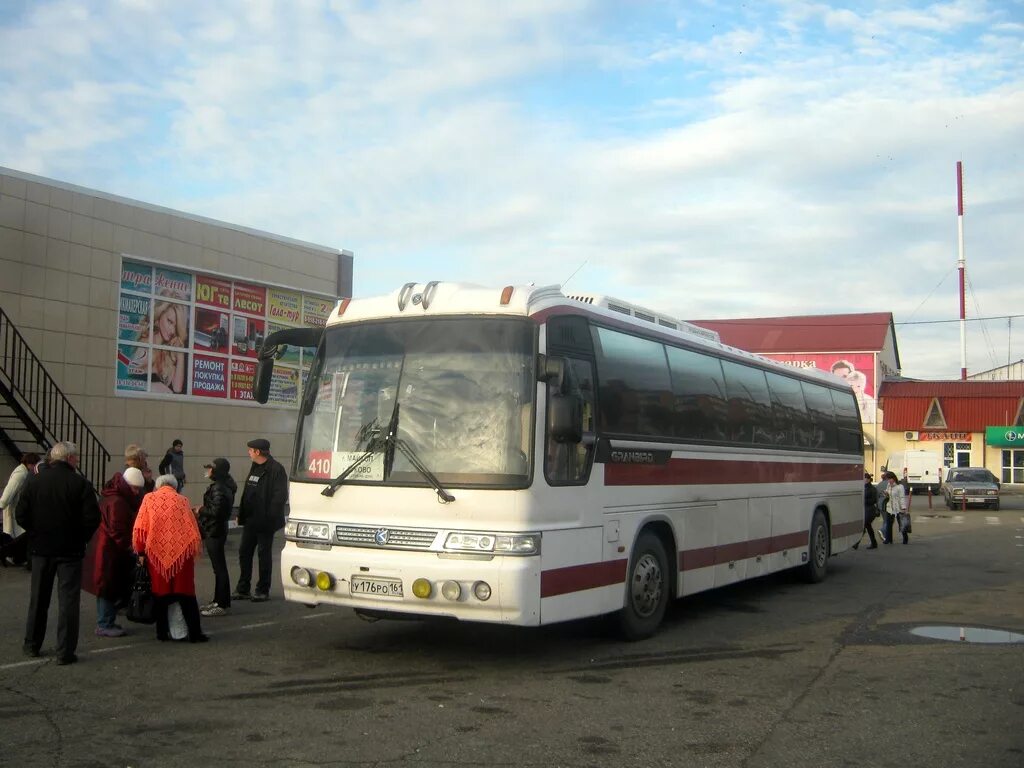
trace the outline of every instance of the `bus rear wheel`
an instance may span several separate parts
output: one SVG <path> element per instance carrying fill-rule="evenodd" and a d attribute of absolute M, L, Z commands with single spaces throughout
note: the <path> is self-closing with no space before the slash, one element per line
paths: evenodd
<path fill-rule="evenodd" d="M 810 527 L 808 562 L 804 565 L 802 574 L 805 581 L 812 583 L 817 583 L 823 581 L 827 573 L 827 562 L 829 554 L 829 532 L 824 513 L 819 509 L 814 512 Z"/>
<path fill-rule="evenodd" d="M 625 604 L 619 613 L 619 631 L 624 638 L 631 641 L 644 639 L 653 635 L 662 621 L 667 607 L 670 588 L 668 582 L 670 574 L 665 546 L 659 537 L 649 531 L 644 531 L 637 539 L 628 565 L 625 600 Z"/>

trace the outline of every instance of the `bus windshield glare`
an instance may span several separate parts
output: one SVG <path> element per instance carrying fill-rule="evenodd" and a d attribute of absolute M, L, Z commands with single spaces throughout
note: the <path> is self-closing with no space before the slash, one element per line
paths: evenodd
<path fill-rule="evenodd" d="M 428 485 L 428 479 L 410 462 L 409 452 L 446 487 L 527 487 L 531 468 L 534 395 L 536 388 L 535 326 L 526 320 L 471 317 L 406 320 L 328 327 L 312 370 L 299 423 L 298 443 L 293 478 L 300 481 L 328 482 L 365 457 L 344 483 L 399 485 Z M 384 439 L 393 428 L 395 443 Z M 396 441 L 406 450 L 394 450 Z"/>

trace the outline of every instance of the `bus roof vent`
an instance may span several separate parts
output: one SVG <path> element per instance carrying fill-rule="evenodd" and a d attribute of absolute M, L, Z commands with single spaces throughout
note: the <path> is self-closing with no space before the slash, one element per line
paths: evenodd
<path fill-rule="evenodd" d="M 719 334 L 708 329 L 683 321 L 663 315 L 652 310 L 645 308 L 617 299 L 598 294 L 573 294 L 566 297 L 571 300 L 621 313 L 654 324 L 682 332 L 692 334 L 714 342 L 720 342 Z"/>

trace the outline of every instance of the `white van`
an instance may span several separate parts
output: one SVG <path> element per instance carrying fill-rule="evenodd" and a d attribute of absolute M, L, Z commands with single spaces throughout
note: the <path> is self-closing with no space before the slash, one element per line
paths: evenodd
<path fill-rule="evenodd" d="M 901 479 L 905 479 L 912 492 L 919 493 L 926 492 L 930 489 L 933 494 L 938 494 L 943 468 L 942 456 L 937 452 L 925 450 L 907 450 L 890 454 L 885 468 L 889 471 L 893 472 Z"/>

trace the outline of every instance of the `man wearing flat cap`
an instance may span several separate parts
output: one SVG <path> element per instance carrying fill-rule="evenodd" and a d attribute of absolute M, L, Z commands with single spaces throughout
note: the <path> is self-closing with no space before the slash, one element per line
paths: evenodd
<path fill-rule="evenodd" d="M 252 461 L 244 486 L 239 506 L 238 523 L 243 529 L 239 553 L 240 576 L 232 599 L 252 599 L 255 603 L 269 600 L 273 561 L 273 538 L 276 531 L 284 527 L 288 497 L 288 478 L 285 468 L 270 455 L 270 442 L 262 437 L 247 442 L 249 456 Z M 250 594 L 254 552 L 258 554 L 258 576 L 255 591 Z"/>

